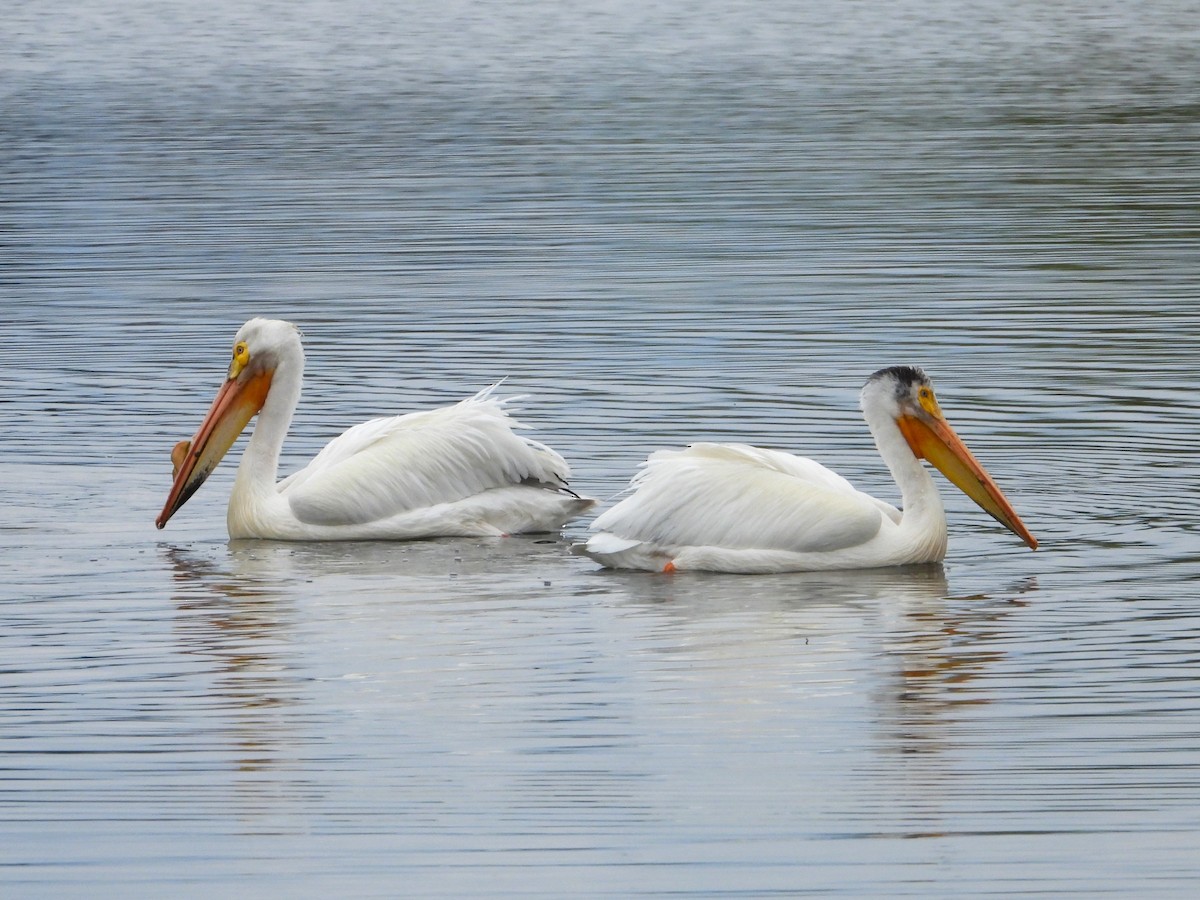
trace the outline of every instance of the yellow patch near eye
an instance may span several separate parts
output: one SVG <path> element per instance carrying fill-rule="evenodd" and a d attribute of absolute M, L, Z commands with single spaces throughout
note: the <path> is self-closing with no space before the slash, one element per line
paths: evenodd
<path fill-rule="evenodd" d="M 924 387 L 919 390 L 919 402 L 922 408 L 929 414 L 938 418 L 942 418 L 943 416 L 940 406 L 931 388 Z"/>
<path fill-rule="evenodd" d="M 250 356 L 247 344 L 244 342 L 238 342 L 235 346 L 233 352 L 233 357 L 229 369 L 228 375 L 229 379 L 236 378 L 249 362 Z"/>

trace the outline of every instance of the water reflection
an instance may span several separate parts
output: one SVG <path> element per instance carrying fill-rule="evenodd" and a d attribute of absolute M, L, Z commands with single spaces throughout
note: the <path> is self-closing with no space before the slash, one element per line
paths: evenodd
<path fill-rule="evenodd" d="M 189 649 L 224 662 L 213 689 L 221 710 L 232 710 L 239 735 L 252 729 L 259 740 L 281 742 L 276 754 L 290 770 L 289 748 L 316 782 L 357 780 L 369 772 L 386 784 L 390 815 L 410 815 L 429 829 L 454 826 L 473 804 L 484 803 L 495 815 L 569 824 L 579 809 L 625 824 L 645 815 L 638 789 L 646 768 L 625 753 L 634 732 L 622 702 L 606 695 L 610 674 L 592 617 L 575 608 L 569 580 L 591 565 L 567 553 L 565 540 L 527 536 L 463 541 L 294 543 L 248 541 L 171 554 L 188 592 L 177 597 Z M 280 800 L 314 792 L 307 775 L 265 781 Z M 337 733 L 337 751 L 328 750 L 314 763 L 304 747 Z M 456 785 L 489 783 L 486 801 Z M 284 727 L 262 710 L 273 701 Z"/>
<path fill-rule="evenodd" d="M 231 571 L 252 582 L 284 585 L 320 578 L 351 576 L 358 582 L 392 578 L 396 584 L 406 579 L 442 581 L 451 579 L 502 578 L 508 576 L 528 576 L 532 572 L 548 572 L 557 567 L 566 555 L 566 541 L 554 536 L 517 535 L 497 538 L 440 539 L 416 541 L 307 542 L 229 541 L 228 546 Z"/>
<path fill-rule="evenodd" d="M 989 691 L 972 686 L 1007 656 L 1005 619 L 1022 609 L 1037 586 L 1036 579 L 1024 579 L 988 594 L 953 597 L 942 565 L 883 570 L 765 576 L 752 578 L 681 573 L 670 578 L 648 573 L 604 573 L 605 582 L 641 620 L 647 636 L 643 643 L 693 680 L 704 676 L 709 696 L 724 694 L 729 708 L 787 706 L 796 690 L 814 696 L 864 690 L 873 699 L 869 718 L 881 737 L 880 751 L 901 755 L 936 752 L 953 743 L 956 706 L 989 702 Z"/>
<path fill-rule="evenodd" d="M 721 614 L 750 605 L 797 609 L 827 605 L 887 604 L 902 605 L 915 599 L 944 598 L 949 587 L 942 564 L 830 572 L 805 572 L 752 576 L 680 572 L 670 577 L 620 570 L 595 572 L 595 577 L 618 587 L 638 603 L 667 604 L 681 614 Z"/>
<path fill-rule="evenodd" d="M 295 766 L 305 738 L 295 723 L 307 698 L 303 678 L 297 675 L 294 603 L 287 593 L 268 581 L 246 577 L 196 551 L 167 547 L 162 550 L 174 582 L 172 597 L 176 609 L 175 632 L 182 653 L 203 660 L 210 671 L 205 704 L 223 729 L 239 770 L 246 773 Z"/>
<path fill-rule="evenodd" d="M 1026 595 L 1037 590 L 1037 580 L 1030 577 L 992 595 L 973 595 L 942 600 L 918 599 L 894 610 L 880 639 L 879 656 L 889 664 L 875 696 L 878 707 L 877 724 L 885 738 L 883 748 L 906 755 L 941 750 L 955 724 L 956 707 L 962 704 L 983 704 L 991 701 L 987 689 L 974 689 L 973 682 L 987 676 L 989 670 L 1005 658 L 1008 635 L 1003 622 L 1029 602 Z"/>
<path fill-rule="evenodd" d="M 871 686 L 874 759 L 886 776 L 878 779 L 879 792 L 864 804 L 863 821 L 868 821 L 887 809 L 899 820 L 904 838 L 941 838 L 960 830 L 963 824 L 954 815 L 962 781 L 975 775 L 963 762 L 970 757 L 976 721 L 987 717 L 984 707 L 1004 697 L 995 685 L 996 673 L 1007 664 L 1013 638 L 1019 635 L 1019 623 L 1007 621 L 1029 604 L 1028 595 L 1038 589 L 1036 579 L 1023 579 L 994 593 L 941 598 L 917 598 L 892 612 L 873 658 L 879 664 L 876 681 Z"/>

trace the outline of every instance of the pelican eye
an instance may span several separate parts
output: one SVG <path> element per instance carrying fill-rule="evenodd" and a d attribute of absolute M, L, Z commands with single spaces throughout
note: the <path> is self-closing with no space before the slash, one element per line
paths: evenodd
<path fill-rule="evenodd" d="M 250 361 L 250 356 L 248 345 L 243 341 L 239 341 L 233 348 L 232 360 L 230 364 L 227 377 L 231 379 L 238 377 L 243 370 L 245 370 Z"/>
<path fill-rule="evenodd" d="M 940 418 L 942 414 L 937 400 L 932 389 L 927 386 L 922 386 L 918 392 L 918 401 L 921 407 L 928 413 Z"/>

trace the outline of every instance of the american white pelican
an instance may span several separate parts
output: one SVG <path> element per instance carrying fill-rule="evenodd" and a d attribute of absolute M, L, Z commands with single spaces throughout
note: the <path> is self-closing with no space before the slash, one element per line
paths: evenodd
<path fill-rule="evenodd" d="M 513 433 L 514 423 L 490 388 L 451 407 L 368 421 L 332 440 L 303 470 L 276 482 L 281 447 L 300 395 L 304 359 L 299 330 L 289 322 L 254 318 L 237 331 L 227 377 L 194 438 L 177 445 L 172 455 L 176 468 L 173 486 L 156 524 L 160 530 L 202 484 L 252 418 L 259 417 L 239 465 L 227 512 L 229 537 L 292 540 L 399 540 L 446 536 L 479 536 L 555 530 L 596 503 L 567 489 L 569 467 L 558 452 Z"/>
<path fill-rule="evenodd" d="M 874 372 L 861 392 L 861 408 L 880 452 L 902 493 L 903 511 L 853 488 L 847 480 L 810 459 L 740 444 L 696 444 L 685 449 L 654 452 L 631 482 L 630 495 L 597 518 L 591 528 L 600 532 L 572 549 L 609 567 L 658 571 L 697 570 L 743 573 L 869 568 L 941 561 L 947 548 L 946 519 L 937 487 L 919 459 L 927 459 L 974 501 L 1034 549 L 1038 545 L 1003 494 L 945 420 L 928 377 L 917 367 L 897 366 Z"/>

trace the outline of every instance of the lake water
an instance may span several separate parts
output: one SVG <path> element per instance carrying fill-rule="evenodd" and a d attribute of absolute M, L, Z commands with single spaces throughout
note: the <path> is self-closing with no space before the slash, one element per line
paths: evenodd
<path fill-rule="evenodd" d="M 3 13 L 0 92 L 0 893 L 7 897 L 322 896 L 980 896 L 1193 897 L 1200 881 L 1200 404 L 1200 96 L 1195 67 L 1200 21 L 1193 2 L 703 2 L 179 3 L 31 1 Z M 649 450 L 704 439 L 739 439 L 811 455 L 883 498 L 897 498 L 856 408 L 862 380 L 883 364 L 924 364 L 951 419 L 1043 544 L 1033 554 L 942 481 L 952 537 L 946 564 L 931 569 L 759 577 L 609 573 L 565 551 L 586 520 L 555 536 L 385 544 L 228 543 L 223 526 L 232 458 L 161 533 L 152 524 L 169 488 L 171 444 L 193 433 L 223 374 L 235 328 L 260 313 L 295 320 L 306 333 L 308 379 L 283 462 L 294 469 L 343 428 L 369 417 L 450 403 L 504 377 L 523 418 L 572 462 L 579 490 L 609 499 Z"/>

